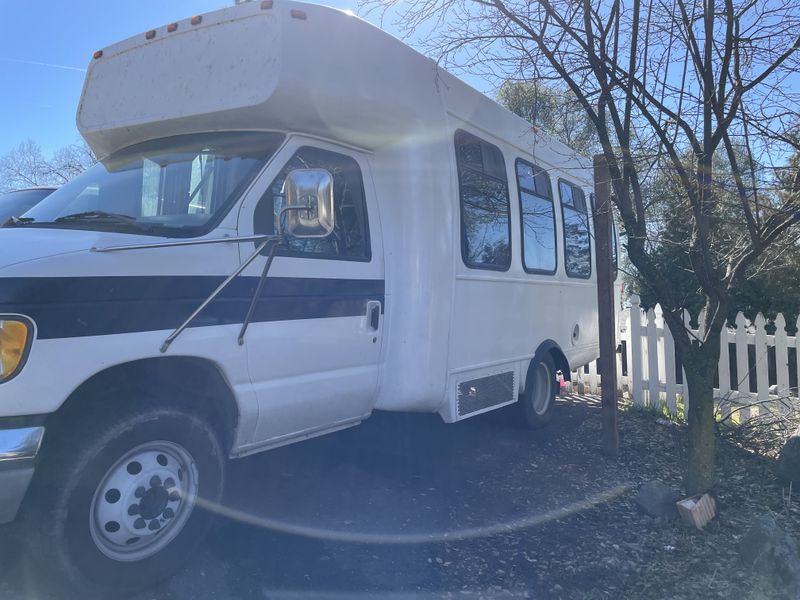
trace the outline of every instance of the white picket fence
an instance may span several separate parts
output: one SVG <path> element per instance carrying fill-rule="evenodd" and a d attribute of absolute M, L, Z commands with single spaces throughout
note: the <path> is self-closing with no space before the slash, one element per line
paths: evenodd
<path fill-rule="evenodd" d="M 799 407 L 797 375 L 800 371 L 800 335 L 787 335 L 785 319 L 781 313 L 772 323 L 774 334 L 767 334 L 769 323 L 760 313 L 752 323 L 740 312 L 735 319 L 736 329 L 725 328 L 721 337 L 717 387 L 713 390 L 723 418 L 733 412 L 735 421 L 742 422 L 759 413 L 787 410 L 795 405 Z M 622 310 L 618 318 L 619 340 L 624 346 L 624 352 L 617 354 L 617 374 L 618 390 L 629 398 L 635 406 L 659 408 L 664 404 L 671 415 L 677 415 L 681 404 L 685 415 L 690 399 L 684 377 L 678 378 L 673 338 L 664 321 L 660 306 L 644 311 L 640 307 L 640 298 L 635 295 L 630 298 L 630 307 Z M 573 380 L 582 383 L 587 393 L 597 393 L 601 382 L 594 362 L 572 374 Z M 701 337 L 703 332 L 690 326 L 690 314 L 684 310 L 684 320 L 688 335 Z M 697 323 L 704 322 L 701 313 Z M 796 325 L 800 331 L 800 316 Z"/>

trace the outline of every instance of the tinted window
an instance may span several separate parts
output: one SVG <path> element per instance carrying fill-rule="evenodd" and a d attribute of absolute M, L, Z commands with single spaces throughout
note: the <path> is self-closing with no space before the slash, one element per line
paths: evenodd
<path fill-rule="evenodd" d="M 584 193 L 580 188 L 564 181 L 559 181 L 559 193 L 561 202 L 564 231 L 565 269 L 568 277 L 589 278 L 591 274 L 591 254 L 588 215 Z"/>
<path fill-rule="evenodd" d="M 523 256 L 523 264 L 526 271 L 532 272 L 555 273 L 557 260 L 556 253 L 556 236 L 554 206 L 549 176 L 543 169 L 521 160 L 517 160 L 516 167 L 520 206 Z"/>
<path fill-rule="evenodd" d="M 281 255 L 317 255 L 322 258 L 342 258 L 356 260 L 370 260 L 368 225 L 362 176 L 358 163 L 349 156 L 313 147 L 303 147 L 297 151 L 270 185 L 256 208 L 254 228 L 257 234 L 278 233 L 277 225 L 281 210 L 285 205 L 284 183 L 288 173 L 294 170 L 318 168 L 328 170 L 333 175 L 335 227 L 331 235 L 325 238 L 300 240 L 288 238 Z"/>
<path fill-rule="evenodd" d="M 4 223 L 12 217 L 19 217 L 32 208 L 47 196 L 54 191 L 51 189 L 44 188 L 40 189 L 22 190 L 8 193 L 0 196 L 0 224 Z"/>
<path fill-rule="evenodd" d="M 475 268 L 506 270 L 510 265 L 510 207 L 503 155 L 499 148 L 463 131 L 457 131 L 455 138 L 459 183 L 462 226 L 462 256 L 466 265 Z"/>

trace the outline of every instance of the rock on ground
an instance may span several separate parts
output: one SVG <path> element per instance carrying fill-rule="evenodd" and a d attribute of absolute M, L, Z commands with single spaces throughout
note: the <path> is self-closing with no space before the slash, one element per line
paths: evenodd
<path fill-rule="evenodd" d="M 677 518 L 678 516 L 676 505 L 679 495 L 676 491 L 667 485 L 659 481 L 649 481 L 642 485 L 639 489 L 635 499 L 636 504 L 641 507 L 644 512 L 652 517 Z"/>
<path fill-rule="evenodd" d="M 779 577 L 787 587 L 791 597 L 797 597 L 800 592 L 800 550 L 795 540 L 779 526 L 775 519 L 769 515 L 764 515 L 756 518 L 740 542 L 739 549 L 742 560 L 748 567 L 757 571 L 771 573 Z"/>
<path fill-rule="evenodd" d="M 792 482 L 795 484 L 800 484 L 800 432 L 795 432 L 788 440 L 782 449 L 778 461 L 778 474 L 781 479 L 787 482 Z"/>

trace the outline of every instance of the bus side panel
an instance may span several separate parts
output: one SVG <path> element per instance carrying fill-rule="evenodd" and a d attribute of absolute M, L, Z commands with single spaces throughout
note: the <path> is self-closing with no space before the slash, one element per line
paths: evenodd
<path fill-rule="evenodd" d="M 445 395 L 449 330 L 453 282 L 452 241 L 457 220 L 451 200 L 452 195 L 447 140 L 436 132 L 446 130 L 419 127 L 417 134 L 411 135 L 400 144 L 376 154 L 373 161 L 375 183 L 379 200 L 385 252 L 386 293 L 384 350 L 376 408 L 385 410 L 435 412 L 439 409 Z"/>
<path fill-rule="evenodd" d="M 532 157 L 465 122 L 453 118 L 452 131 L 464 129 L 497 146 L 503 151 L 509 190 L 511 229 L 511 266 L 505 271 L 466 267 L 461 256 L 461 229 L 456 227 L 452 251 L 456 261 L 455 290 L 452 315 L 447 403 L 441 414 L 449 422 L 495 408 L 516 400 L 516 393 L 523 390 L 528 365 L 538 346 L 546 340 L 552 340 L 561 348 L 572 368 L 596 358 L 598 349 L 597 332 L 597 303 L 594 267 L 588 280 L 569 278 L 564 274 L 563 229 L 557 190 L 554 201 L 556 224 L 558 268 L 554 275 L 527 273 L 523 268 L 519 202 L 514 164 L 516 157 L 531 161 Z M 496 394 L 494 399 L 465 411 L 461 404 L 465 392 L 481 395 L 481 385 L 488 385 L 489 394 Z M 534 161 L 547 169 L 553 182 L 563 175 L 562 170 L 548 168 L 546 162 L 547 148 L 539 148 Z M 586 188 L 587 184 L 570 173 L 569 178 Z M 457 211 L 459 201 L 457 193 L 454 202 Z"/>

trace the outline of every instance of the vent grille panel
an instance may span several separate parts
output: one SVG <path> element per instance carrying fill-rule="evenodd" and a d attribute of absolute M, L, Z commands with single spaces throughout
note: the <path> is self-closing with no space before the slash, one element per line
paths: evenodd
<path fill-rule="evenodd" d="M 459 417 L 493 406 L 510 402 L 514 400 L 515 380 L 514 371 L 509 371 L 459 383 L 457 390 L 457 408 Z"/>

